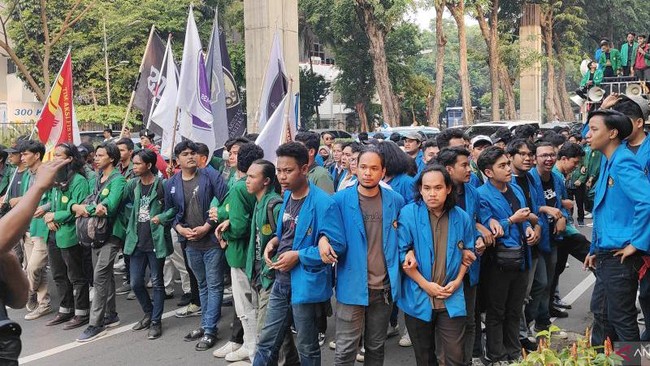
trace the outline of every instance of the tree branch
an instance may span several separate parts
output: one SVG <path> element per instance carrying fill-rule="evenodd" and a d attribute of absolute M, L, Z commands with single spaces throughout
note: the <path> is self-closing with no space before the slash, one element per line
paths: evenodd
<path fill-rule="evenodd" d="M 70 21 L 71 16 L 72 18 L 72 13 L 77 7 L 82 0 L 77 0 L 77 2 L 67 15 L 62 25 L 60 30 L 55 36 L 52 41 L 52 44 L 56 44 L 60 40 L 67 30 L 72 27 L 85 16 L 92 7 L 94 2 L 89 3 L 75 18 Z"/>
<path fill-rule="evenodd" d="M 18 69 L 23 75 L 34 92 L 39 100 L 39 101 L 43 102 L 45 99 L 45 95 L 43 91 L 33 78 L 28 70 L 24 64 L 16 54 L 9 44 L 2 41 L 0 41 L 0 48 L 4 49 L 9 55 L 12 60 L 16 65 Z"/>
<path fill-rule="evenodd" d="M 46 0 L 40 0 L 41 9 L 40 10 L 40 15 L 42 27 L 44 34 L 44 43 L 46 47 L 50 47 L 49 29 L 47 24 L 46 5 Z"/>

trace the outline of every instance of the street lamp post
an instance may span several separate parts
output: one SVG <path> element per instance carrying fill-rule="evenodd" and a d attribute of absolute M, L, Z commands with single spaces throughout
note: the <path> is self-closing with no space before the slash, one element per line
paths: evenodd
<path fill-rule="evenodd" d="M 105 72 L 105 79 L 107 98 L 107 105 L 110 105 L 111 103 L 110 82 L 109 71 L 108 59 L 107 46 L 106 23 L 104 17 L 103 22 L 103 46 L 104 50 Z"/>

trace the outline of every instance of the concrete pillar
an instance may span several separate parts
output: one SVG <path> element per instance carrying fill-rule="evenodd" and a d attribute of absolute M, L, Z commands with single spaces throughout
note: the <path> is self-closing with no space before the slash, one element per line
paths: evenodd
<path fill-rule="evenodd" d="M 542 123 L 542 68 L 540 55 L 542 51 L 541 10 L 539 4 L 525 4 L 523 7 L 523 16 L 521 21 L 520 34 L 520 59 L 527 67 L 522 67 L 520 74 L 520 114 L 519 118 L 523 120 L 533 120 Z"/>
<path fill-rule="evenodd" d="M 293 79 L 292 92 L 294 94 L 299 91 L 299 70 L 298 9 L 297 0 L 244 0 L 245 50 L 246 72 L 247 122 L 248 133 L 259 132 L 256 118 L 263 81 L 267 65 L 274 34 L 277 30 L 281 36 L 287 77 Z"/>

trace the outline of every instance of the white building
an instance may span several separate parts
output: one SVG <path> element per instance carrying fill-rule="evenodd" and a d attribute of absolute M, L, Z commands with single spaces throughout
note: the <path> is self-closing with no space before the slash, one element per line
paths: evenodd
<path fill-rule="evenodd" d="M 346 106 L 341 100 L 340 94 L 331 88 L 329 93 L 324 101 L 319 107 L 319 111 L 321 122 L 321 127 L 326 128 L 346 130 L 346 115 L 355 111 Z M 312 64 L 306 63 L 300 63 L 299 66 L 304 69 L 308 69 L 312 67 L 315 74 L 323 76 L 325 80 L 333 84 L 340 71 L 334 64 L 327 64 L 323 63 L 320 57 L 312 56 Z"/>
<path fill-rule="evenodd" d="M 29 90 L 18 76 L 16 67 L 12 60 L 3 54 L 0 54 L 0 121 L 2 128 L 6 128 L 8 123 L 13 122 L 31 122 L 36 121 L 42 108 L 42 103 L 38 102 L 34 94 Z"/>

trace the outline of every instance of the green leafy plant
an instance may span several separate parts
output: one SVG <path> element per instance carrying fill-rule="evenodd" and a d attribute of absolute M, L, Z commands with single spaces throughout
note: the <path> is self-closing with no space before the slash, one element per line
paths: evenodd
<path fill-rule="evenodd" d="M 614 352 L 610 339 L 608 338 L 603 346 L 592 346 L 590 342 L 590 330 L 587 329 L 584 337 L 580 337 L 570 346 L 565 347 L 560 350 L 554 349 L 551 344 L 552 334 L 561 331 L 557 326 L 552 325 L 548 330 L 542 331 L 537 334 L 538 340 L 538 350 L 529 353 L 523 352 L 523 360 L 517 363 L 512 364 L 511 366 L 536 366 L 540 365 L 549 366 L 614 366 L 623 364 L 623 358 Z"/>

